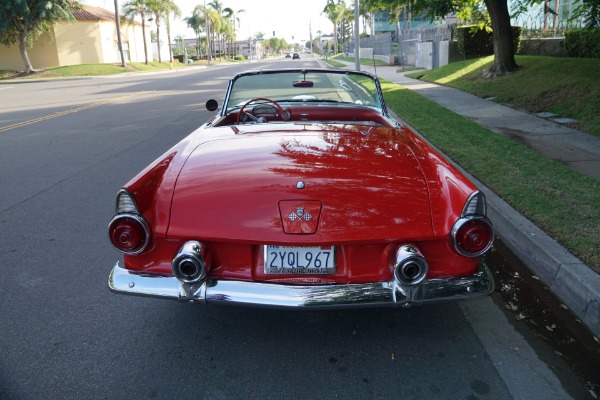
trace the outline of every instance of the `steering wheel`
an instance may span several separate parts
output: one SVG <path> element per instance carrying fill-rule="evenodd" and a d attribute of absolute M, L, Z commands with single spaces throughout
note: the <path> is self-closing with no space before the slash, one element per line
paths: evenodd
<path fill-rule="evenodd" d="M 240 118 L 242 114 L 246 115 L 251 119 L 256 122 L 267 122 L 261 120 L 250 113 L 244 111 L 246 107 L 250 104 L 258 101 L 262 101 L 270 103 L 276 108 L 277 112 L 276 116 L 280 118 L 284 123 L 287 119 L 284 111 L 282 107 L 276 102 L 270 99 L 266 98 L 252 98 L 242 106 L 237 116 L 236 124 L 240 124 Z"/>

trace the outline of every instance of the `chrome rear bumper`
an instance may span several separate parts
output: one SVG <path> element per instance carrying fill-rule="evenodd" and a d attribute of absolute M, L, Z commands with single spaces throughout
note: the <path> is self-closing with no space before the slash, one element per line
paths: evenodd
<path fill-rule="evenodd" d="M 330 308 L 386 307 L 393 306 L 406 307 L 420 304 L 449 301 L 468 300 L 483 297 L 492 293 L 494 289 L 493 277 L 486 265 L 482 263 L 477 273 L 471 276 L 424 280 L 420 285 L 412 287 L 403 285 L 396 281 L 361 284 L 319 285 L 304 286 L 240 281 L 214 280 L 210 279 L 203 283 L 190 284 L 184 283 L 171 276 L 162 276 L 137 273 L 123 268 L 117 262 L 109 276 L 108 284 L 111 291 L 122 294 L 153 297 L 178 300 L 183 302 L 216 303 L 273 308 L 309 308 L 313 309 Z"/>

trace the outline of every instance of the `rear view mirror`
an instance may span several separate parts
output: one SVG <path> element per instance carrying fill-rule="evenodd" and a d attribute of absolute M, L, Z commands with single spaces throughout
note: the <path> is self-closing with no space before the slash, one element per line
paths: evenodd
<path fill-rule="evenodd" d="M 216 100 L 212 99 L 211 99 L 206 102 L 206 109 L 211 112 L 217 110 L 218 106 L 218 102 Z"/>
<path fill-rule="evenodd" d="M 293 87 L 300 87 L 304 88 L 309 87 L 313 87 L 314 83 L 313 81 L 308 81 L 304 80 L 302 81 L 294 81 L 293 83 Z"/>

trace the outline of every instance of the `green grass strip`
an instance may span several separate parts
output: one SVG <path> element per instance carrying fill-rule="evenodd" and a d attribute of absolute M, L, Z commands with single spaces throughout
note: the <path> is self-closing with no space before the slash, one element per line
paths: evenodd
<path fill-rule="evenodd" d="M 383 80 L 382 86 L 388 107 L 421 133 L 444 153 L 520 212 L 596 271 L 600 272 L 600 182 L 582 175 L 563 164 L 540 155 L 533 150 L 513 140 L 485 128 L 403 87 Z"/>
<path fill-rule="evenodd" d="M 410 73 L 409 77 L 453 87 L 483 98 L 493 97 L 495 102 L 504 103 L 533 113 L 542 112 L 552 112 L 560 116 L 573 118 L 579 122 L 572 127 L 600 137 L 600 59 L 567 58 L 534 56 L 515 56 L 516 60 L 520 68 L 517 72 L 492 79 L 482 78 L 482 71 L 493 63 L 493 56 L 453 63 L 436 69 Z"/>
<path fill-rule="evenodd" d="M 347 67 L 347 64 L 341 63 L 334 60 L 328 59 L 323 59 L 322 61 L 335 68 L 343 68 Z"/>

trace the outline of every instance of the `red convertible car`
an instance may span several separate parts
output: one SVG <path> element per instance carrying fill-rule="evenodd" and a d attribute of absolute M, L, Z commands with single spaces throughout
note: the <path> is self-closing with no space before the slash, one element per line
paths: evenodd
<path fill-rule="evenodd" d="M 108 287 L 116 293 L 172 299 L 189 302 L 221 303 L 269 307 L 314 308 L 404 306 L 434 302 L 469 299 L 488 295 L 495 289 L 492 277 L 481 256 L 493 245 L 493 226 L 486 216 L 486 200 L 476 187 L 410 128 L 390 116 L 377 78 L 369 73 L 322 69 L 280 69 L 240 73 L 231 80 L 220 112 L 129 181 L 116 195 L 116 213 L 108 228 L 111 243 L 125 256 L 113 266 Z M 216 100 L 207 101 L 207 109 L 217 111 Z"/>

